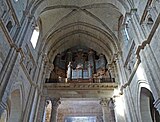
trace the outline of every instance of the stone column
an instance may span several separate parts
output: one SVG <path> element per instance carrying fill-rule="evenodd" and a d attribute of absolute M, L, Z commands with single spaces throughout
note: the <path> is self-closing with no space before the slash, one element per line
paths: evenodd
<path fill-rule="evenodd" d="M 109 116 L 108 103 L 108 99 L 106 98 L 102 98 L 104 99 L 101 99 L 100 103 L 102 107 L 103 117 L 103 122 L 111 122 L 109 120 Z"/>
<path fill-rule="evenodd" d="M 44 110 L 43 121 L 44 122 L 46 121 L 46 117 L 47 111 L 46 112 L 47 108 L 48 104 L 49 106 L 49 101 L 46 101 Z"/>
<path fill-rule="evenodd" d="M 61 102 L 60 103 L 60 99 L 54 98 L 51 100 L 52 106 L 51 117 L 50 121 L 51 120 L 50 122 L 57 122 L 57 116 L 58 112 L 57 114 L 58 107 Z"/>
<path fill-rule="evenodd" d="M 110 122 L 116 122 L 115 117 L 115 113 L 114 109 L 115 107 L 114 102 L 112 98 L 110 98 L 110 100 L 108 102 L 109 112 L 109 116 Z"/>
<path fill-rule="evenodd" d="M 39 106 L 37 118 L 36 122 L 43 122 L 43 118 L 45 110 L 46 100 L 47 99 L 43 96 L 41 96 Z"/>

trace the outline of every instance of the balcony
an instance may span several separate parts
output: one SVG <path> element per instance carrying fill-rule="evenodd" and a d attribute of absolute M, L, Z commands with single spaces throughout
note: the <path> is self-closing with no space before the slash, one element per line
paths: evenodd
<path fill-rule="evenodd" d="M 80 79 L 73 79 L 61 78 L 61 77 L 58 79 L 47 79 L 45 83 L 115 83 L 115 79 L 113 78 L 102 78 L 104 77 L 100 78 L 97 78 L 83 79 L 78 78 Z"/>

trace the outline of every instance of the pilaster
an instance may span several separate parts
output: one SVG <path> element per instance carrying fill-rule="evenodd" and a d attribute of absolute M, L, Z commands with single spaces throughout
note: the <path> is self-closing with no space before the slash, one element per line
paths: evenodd
<path fill-rule="evenodd" d="M 46 98 L 43 96 L 41 96 L 40 103 L 39 104 L 38 115 L 36 121 L 37 122 L 43 122 L 43 118 L 45 107 L 46 102 Z"/>

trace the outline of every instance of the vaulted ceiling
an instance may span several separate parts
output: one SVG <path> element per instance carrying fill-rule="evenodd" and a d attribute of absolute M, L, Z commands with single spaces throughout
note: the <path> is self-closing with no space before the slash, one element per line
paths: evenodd
<path fill-rule="evenodd" d="M 98 52 L 105 54 L 106 58 L 110 59 L 114 53 L 116 53 L 119 49 L 118 29 L 119 25 L 119 20 L 129 9 L 127 2 L 124 0 L 44 0 L 38 0 L 32 10 L 32 12 L 35 16 L 40 22 L 41 34 L 41 38 L 40 49 L 47 53 L 51 61 L 53 61 L 57 53 L 61 53 L 69 48 L 79 45 L 83 46 L 88 47 Z"/>

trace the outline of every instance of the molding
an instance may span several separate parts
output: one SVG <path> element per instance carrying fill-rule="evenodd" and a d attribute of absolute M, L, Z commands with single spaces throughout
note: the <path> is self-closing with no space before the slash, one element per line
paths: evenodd
<path fill-rule="evenodd" d="M 144 11 L 140 20 L 140 24 L 142 24 L 146 17 L 148 12 L 147 10 L 150 5 L 151 5 L 152 1 L 153 0 L 148 0 L 146 5 Z"/>
<path fill-rule="evenodd" d="M 154 102 L 154 106 L 160 113 L 160 98 L 159 98 Z"/>
<path fill-rule="evenodd" d="M 5 36 L 6 36 L 7 40 L 7 44 L 8 42 L 11 47 L 13 47 L 10 45 L 14 45 L 13 39 L 11 37 L 2 19 L 0 19 L 0 25 L 3 31 Z M 6 41 L 6 40 L 5 39 L 5 41 Z"/>
<path fill-rule="evenodd" d="M 11 10 L 11 12 L 15 21 L 18 26 L 20 26 L 20 24 L 14 9 L 12 5 L 12 4 L 11 0 L 6 0 L 6 1 L 8 5 Z"/>
<path fill-rule="evenodd" d="M 118 87 L 118 84 L 114 83 L 45 83 L 44 85 L 44 89 L 45 88 L 49 90 L 53 90 L 51 89 L 56 90 L 115 90 L 113 89 Z"/>

